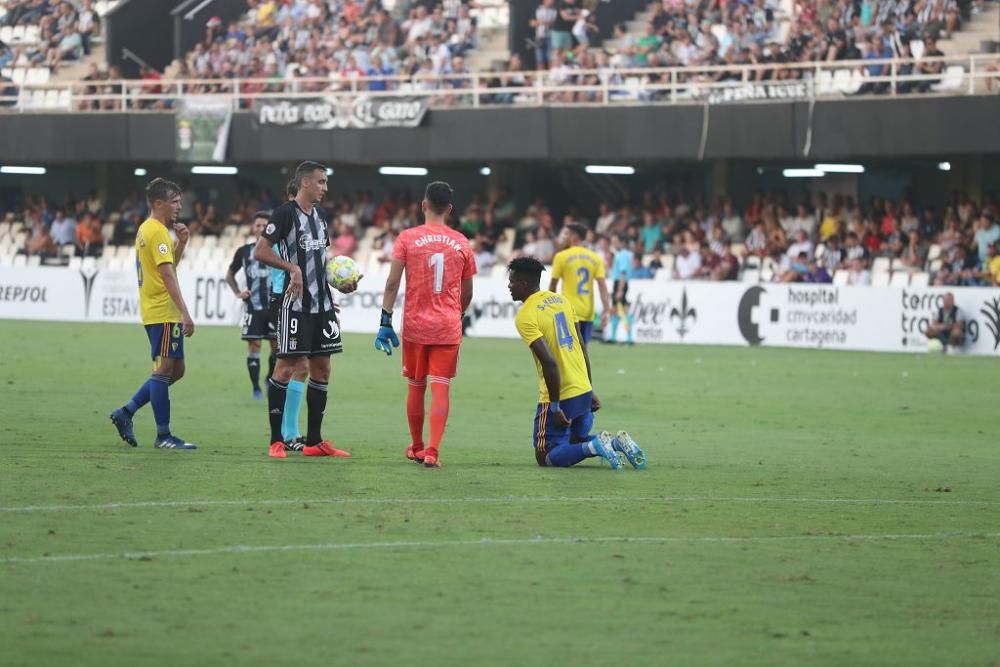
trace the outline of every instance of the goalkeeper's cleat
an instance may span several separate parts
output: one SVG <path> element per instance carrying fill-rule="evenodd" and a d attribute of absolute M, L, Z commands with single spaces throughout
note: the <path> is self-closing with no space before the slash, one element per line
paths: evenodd
<path fill-rule="evenodd" d="M 613 444 L 613 440 L 609 432 L 603 430 L 591 440 L 598 456 L 607 461 L 613 470 L 619 470 L 623 469 L 623 464 Z"/>
<path fill-rule="evenodd" d="M 286 458 L 285 444 L 280 441 L 272 442 L 269 448 L 269 457 L 276 458 Z"/>
<path fill-rule="evenodd" d="M 324 456 L 346 458 L 350 458 L 351 454 L 346 451 L 337 449 L 328 441 L 323 441 L 313 446 L 305 445 L 302 450 L 303 456 Z"/>
<path fill-rule="evenodd" d="M 173 435 L 166 435 L 168 436 L 157 437 L 154 443 L 154 448 L 165 449 L 178 449 L 189 450 L 198 449 L 195 444 L 187 442 L 181 438 Z"/>
<path fill-rule="evenodd" d="M 419 464 L 424 463 L 425 451 L 423 448 L 417 449 L 411 444 L 407 446 L 406 453 L 406 458 Z"/>
<path fill-rule="evenodd" d="M 440 468 L 439 455 L 437 450 L 425 450 L 423 460 L 423 465 L 428 468 Z"/>
<path fill-rule="evenodd" d="M 289 439 L 284 444 L 284 448 L 286 452 L 291 451 L 297 452 L 301 452 L 305 446 L 305 440 L 303 436 L 299 436 Z"/>
<path fill-rule="evenodd" d="M 626 431 L 619 431 L 613 441 L 614 449 L 622 453 L 635 470 L 641 470 L 646 468 L 648 464 L 647 459 L 643 451 L 639 446 Z"/>
<path fill-rule="evenodd" d="M 124 409 L 120 408 L 115 410 L 109 415 L 110 419 L 116 428 L 121 439 L 131 446 L 136 447 L 138 443 L 134 434 L 132 418 L 126 413 Z"/>

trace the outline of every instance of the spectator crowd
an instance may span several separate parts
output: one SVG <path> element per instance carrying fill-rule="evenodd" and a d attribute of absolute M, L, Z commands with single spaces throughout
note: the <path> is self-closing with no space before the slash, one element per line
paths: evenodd
<path fill-rule="evenodd" d="M 930 284 L 946 286 L 1000 285 L 1000 226 L 997 201 L 990 196 L 977 203 L 957 193 L 941 206 L 918 209 L 908 200 L 897 201 L 874 198 L 864 206 L 849 196 L 820 196 L 792 204 L 782 192 L 756 194 L 742 208 L 721 194 L 708 203 L 678 194 L 644 192 L 636 203 L 603 204 L 590 216 L 571 209 L 558 216 L 539 198 L 520 211 L 510 190 L 474 195 L 450 222 L 472 240 L 481 273 L 518 255 L 531 255 L 549 264 L 560 246 L 560 232 L 571 222 L 583 223 L 590 230 L 585 243 L 604 256 L 607 266 L 615 264 L 617 254 L 624 253 L 634 279 L 737 280 L 748 269 L 766 281 L 831 283 L 838 271 L 846 274 L 846 284 L 871 285 L 876 264 L 912 274 L 929 273 Z M 39 196 L 27 196 L 18 206 L 0 214 L 0 221 L 23 221 L 25 232 L 17 252 L 49 259 L 61 257 L 60 249 L 72 245 L 76 254 L 99 256 L 106 241 L 116 245 L 132 245 L 137 228 L 147 214 L 140 192 L 133 194 L 113 209 L 106 209 L 96 191 L 55 204 Z M 377 196 L 371 191 L 329 195 L 321 205 L 326 215 L 333 254 L 356 255 L 362 238 L 368 236 L 379 262 L 390 262 L 392 244 L 400 231 L 422 222 L 417 195 L 404 189 Z M 255 211 L 275 207 L 281 199 L 269 190 L 247 190 L 224 212 L 184 183 L 180 220 L 188 224 L 194 236 L 224 234 L 228 226 L 249 224 Z"/>
<path fill-rule="evenodd" d="M 63 62 L 78 61 L 90 52 L 92 40 L 100 33 L 100 20 L 91 0 L 6 0 L 6 12 L 0 19 L 0 26 L 30 26 L 38 28 L 38 43 L 11 45 L 0 43 L 0 68 L 25 67 L 48 67 L 55 73 Z"/>

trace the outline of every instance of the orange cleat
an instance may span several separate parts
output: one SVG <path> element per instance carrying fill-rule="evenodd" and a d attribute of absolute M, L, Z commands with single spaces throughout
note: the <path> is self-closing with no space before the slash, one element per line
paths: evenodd
<path fill-rule="evenodd" d="M 424 457 L 425 453 L 423 448 L 417 449 L 411 443 L 406 450 L 406 458 L 419 464 L 424 463 Z"/>
<path fill-rule="evenodd" d="M 286 454 L 285 450 L 284 443 L 280 441 L 276 441 L 278 442 L 271 443 L 269 450 L 269 456 L 273 458 L 286 458 Z"/>
<path fill-rule="evenodd" d="M 353 455 L 349 452 L 337 449 L 328 441 L 323 441 L 318 444 L 313 446 L 305 446 L 302 451 L 304 456 L 323 456 L 349 458 Z"/>
<path fill-rule="evenodd" d="M 426 450 L 424 453 L 423 463 L 425 467 L 432 468 L 440 468 L 441 466 L 438 456 L 438 452 L 435 450 Z"/>

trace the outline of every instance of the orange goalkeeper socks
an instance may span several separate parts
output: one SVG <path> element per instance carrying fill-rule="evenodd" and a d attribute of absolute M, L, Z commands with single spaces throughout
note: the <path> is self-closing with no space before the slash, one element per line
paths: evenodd
<path fill-rule="evenodd" d="M 411 443 L 415 451 L 420 451 L 424 448 L 423 429 L 425 414 L 425 400 L 426 382 L 410 380 L 408 384 L 408 392 L 406 404 L 406 409 L 411 437 Z"/>
<path fill-rule="evenodd" d="M 437 452 L 444 434 L 450 407 L 450 378 L 430 377 L 431 393 L 431 405 L 429 443 L 428 449 Z"/>

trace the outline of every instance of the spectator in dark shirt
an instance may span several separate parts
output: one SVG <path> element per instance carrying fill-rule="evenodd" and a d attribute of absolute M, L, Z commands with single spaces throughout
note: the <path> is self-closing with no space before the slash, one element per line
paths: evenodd
<path fill-rule="evenodd" d="M 965 322 L 958 308 L 955 304 L 953 293 L 949 292 L 943 296 L 943 305 L 939 309 L 935 320 L 927 325 L 926 338 L 939 340 L 946 350 L 948 346 L 960 346 L 963 341 L 965 329 Z"/>

